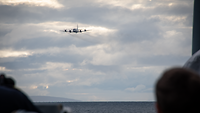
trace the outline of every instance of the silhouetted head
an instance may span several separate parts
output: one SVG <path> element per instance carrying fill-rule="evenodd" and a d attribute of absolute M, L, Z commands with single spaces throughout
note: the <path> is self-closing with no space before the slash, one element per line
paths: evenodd
<path fill-rule="evenodd" d="M 15 84 L 15 81 L 11 78 L 6 78 L 5 83 L 6 86 L 14 88 Z"/>
<path fill-rule="evenodd" d="M 15 82 L 14 79 L 10 78 L 7 78 L 5 74 L 0 74 L 0 85 L 13 88 L 15 86 Z"/>
<path fill-rule="evenodd" d="M 156 85 L 156 95 L 158 112 L 165 113 L 189 113 L 200 112 L 199 105 L 200 107 L 200 79 L 199 75 L 187 69 L 181 68 L 173 68 L 164 72 L 160 79 L 158 81 Z"/>

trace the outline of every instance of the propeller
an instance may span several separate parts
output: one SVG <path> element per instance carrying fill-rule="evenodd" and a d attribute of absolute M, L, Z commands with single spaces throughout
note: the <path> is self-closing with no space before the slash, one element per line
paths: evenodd
<path fill-rule="evenodd" d="M 90 30 L 84 29 L 85 33 L 87 31 L 92 31 Z"/>
<path fill-rule="evenodd" d="M 79 32 L 83 32 L 90 31 L 92 30 L 83 29 L 80 29 Z"/>
<path fill-rule="evenodd" d="M 67 29 L 63 29 L 65 30 L 59 30 L 62 32 L 68 32 Z"/>

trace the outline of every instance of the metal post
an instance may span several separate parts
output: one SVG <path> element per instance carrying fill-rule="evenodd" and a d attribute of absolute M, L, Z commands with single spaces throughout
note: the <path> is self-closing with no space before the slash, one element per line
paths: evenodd
<path fill-rule="evenodd" d="M 194 13 L 193 18 L 193 33 L 192 48 L 192 55 L 200 49 L 200 0 L 194 0 L 194 11 L 193 15 Z"/>

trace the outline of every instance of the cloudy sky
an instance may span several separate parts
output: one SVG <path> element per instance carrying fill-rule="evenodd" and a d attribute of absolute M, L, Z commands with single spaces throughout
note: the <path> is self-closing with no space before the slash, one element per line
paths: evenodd
<path fill-rule="evenodd" d="M 45 96 L 63 97 L 85 101 L 144 101 L 155 100 L 154 95 L 154 84 L 164 70 L 170 67 L 177 66 L 181 66 L 188 60 L 191 55 L 193 12 L 193 0 L 101 0 L 0 0 L 0 71 L 15 79 L 17 86 L 30 96 L 36 96 L 40 95 Z M 76 28 L 77 23 L 80 29 L 89 29 L 89 32 L 81 33 L 71 33 L 60 32 L 60 30 Z"/>

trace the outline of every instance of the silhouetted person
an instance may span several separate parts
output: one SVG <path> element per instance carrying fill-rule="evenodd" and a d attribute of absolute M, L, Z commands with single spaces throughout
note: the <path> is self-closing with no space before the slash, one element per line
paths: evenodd
<path fill-rule="evenodd" d="M 0 77 L 0 113 L 10 113 L 14 111 L 20 110 L 29 111 L 40 113 L 41 113 L 33 104 L 24 93 L 23 93 L 19 90 L 15 88 L 15 81 L 11 78 L 6 78 L 4 74 L 1 74 Z"/>
<path fill-rule="evenodd" d="M 157 108 L 157 112 L 160 113 L 193 113 L 200 112 L 200 78 L 198 74 L 190 70 L 182 68 L 173 68 L 164 72 L 160 79 L 158 81 L 156 85 L 156 90 Z"/>

